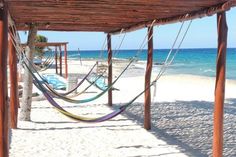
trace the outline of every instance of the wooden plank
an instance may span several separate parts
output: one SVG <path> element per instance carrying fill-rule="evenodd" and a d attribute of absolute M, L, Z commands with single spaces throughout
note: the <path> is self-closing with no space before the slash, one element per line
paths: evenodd
<path fill-rule="evenodd" d="M 17 71 L 17 58 L 15 48 L 12 42 L 14 41 L 10 40 L 8 45 L 9 53 L 9 60 L 10 78 L 10 124 L 12 125 L 10 125 L 12 129 L 16 129 L 17 127 L 18 108 L 19 104 L 18 89 Z"/>
<path fill-rule="evenodd" d="M 148 88 L 147 90 L 145 91 L 144 108 L 144 128 L 147 130 L 151 129 L 151 114 L 150 110 L 151 106 L 151 94 L 149 86 L 150 86 L 150 82 L 152 69 L 153 59 L 153 27 L 148 27 L 148 49 L 147 62 L 145 78 L 145 89 Z"/>
<path fill-rule="evenodd" d="M 227 34 L 228 30 L 227 25 L 225 12 L 217 13 L 218 38 L 218 48 L 216 73 L 215 94 L 214 118 L 214 125 L 213 130 L 214 128 L 213 135 L 213 157 L 222 157 L 223 155 L 223 122 L 224 108 L 225 88 L 225 83 L 226 61 L 227 41 Z"/>
<path fill-rule="evenodd" d="M 108 85 L 109 87 L 112 83 L 112 52 L 111 39 L 111 35 L 109 34 L 107 34 L 107 41 L 108 57 Z M 111 106 L 112 106 L 112 89 L 113 88 L 109 89 L 108 94 L 108 105 Z"/>
<path fill-rule="evenodd" d="M 39 42 L 35 43 L 36 48 L 37 47 L 41 47 L 54 46 L 58 46 L 68 44 L 68 42 Z M 20 44 L 24 47 L 25 46 L 27 46 L 27 44 L 25 43 Z"/>
<path fill-rule="evenodd" d="M 7 58 L 6 60 L 8 53 L 8 22 L 7 7 L 8 6 L 4 5 L 3 9 L 0 9 L 0 68 L 1 66 L 0 71 L 0 156 L 3 157 L 8 157 L 9 155 L 9 133 L 8 108 L 8 100 L 7 77 Z"/>
<path fill-rule="evenodd" d="M 67 57 L 67 46 L 65 43 L 64 48 L 64 53 L 65 67 L 65 78 L 68 78 L 68 70 Z"/>
<path fill-rule="evenodd" d="M 62 53 L 61 46 L 59 46 L 59 64 L 60 76 L 62 76 Z"/>
<path fill-rule="evenodd" d="M 55 46 L 55 66 L 56 74 L 58 74 L 58 62 L 57 64 L 58 59 L 57 52 L 58 54 L 57 50 L 57 46 Z"/>

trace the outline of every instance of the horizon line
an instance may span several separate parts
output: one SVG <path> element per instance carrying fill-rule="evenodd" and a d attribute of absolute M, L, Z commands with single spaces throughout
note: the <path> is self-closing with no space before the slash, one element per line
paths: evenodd
<path fill-rule="evenodd" d="M 105 50 L 97 49 L 90 49 L 92 50 L 86 49 L 79 49 L 79 51 L 106 51 L 106 48 Z M 217 47 L 215 48 L 179 48 L 182 49 L 217 49 Z M 170 50 L 170 48 L 158 48 L 156 49 L 156 48 L 152 50 Z M 118 49 L 121 50 L 138 50 L 136 49 Z M 236 49 L 236 47 L 229 47 L 226 49 Z M 76 50 L 67 50 L 70 51 L 78 51 L 78 49 Z M 118 51 L 114 49 L 113 51 Z M 142 50 L 146 50 L 148 49 L 144 49 Z M 176 49 L 178 48 L 173 48 Z"/>

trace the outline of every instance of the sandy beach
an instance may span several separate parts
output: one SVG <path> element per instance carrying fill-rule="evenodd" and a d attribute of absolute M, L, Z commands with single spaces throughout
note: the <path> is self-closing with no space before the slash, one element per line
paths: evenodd
<path fill-rule="evenodd" d="M 215 79 L 210 77 L 178 74 L 180 75 L 164 75 L 158 81 L 156 85 L 156 93 L 152 103 L 152 130 L 146 131 L 143 127 L 143 105 L 144 97 L 143 95 L 123 113 L 111 120 L 100 123 L 83 123 L 72 120 L 61 114 L 56 110 L 45 100 L 37 101 L 33 101 L 32 105 L 31 122 L 19 121 L 18 129 L 11 130 L 10 143 L 10 156 L 13 157 L 110 157 L 143 157 L 166 156 L 170 157 L 185 156 L 190 156 L 203 157 L 212 155 L 212 131 Z M 132 65 L 118 81 L 114 87 L 120 90 L 113 92 L 113 101 L 114 105 L 112 108 L 107 106 L 107 94 L 94 101 L 84 104 L 71 104 L 58 99 L 55 100 L 68 110 L 76 114 L 90 117 L 103 115 L 109 113 L 122 104 L 126 103 L 142 91 L 144 86 L 145 62 L 137 62 Z M 231 80 L 227 80 L 226 84 L 224 128 L 224 156 L 232 157 L 236 155 L 236 98 L 235 94 L 236 90 L 236 81 Z M 71 60 L 69 63 L 69 72 L 70 76 L 77 76 L 79 81 L 93 65 L 96 62 L 92 60 L 83 60 L 81 65 L 79 61 Z M 114 79 L 118 76 L 127 63 L 127 61 L 116 60 L 113 64 Z M 78 97 L 78 99 L 88 98 L 101 92 L 93 86 L 87 93 Z M 42 73 L 55 73 L 54 66 Z M 82 89 L 88 85 L 87 81 L 79 88 Z M 152 73 L 153 80 L 158 73 Z M 152 87 L 152 97 L 155 91 Z M 34 86 L 34 91 L 38 91 Z"/>

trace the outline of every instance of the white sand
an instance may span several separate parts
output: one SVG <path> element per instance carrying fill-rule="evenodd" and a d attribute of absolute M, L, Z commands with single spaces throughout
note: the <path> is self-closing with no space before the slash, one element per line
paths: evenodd
<path fill-rule="evenodd" d="M 126 112 L 107 122 L 90 124 L 86 123 L 76 122 L 62 115 L 50 106 L 46 100 L 33 102 L 31 118 L 33 122 L 27 122 L 19 121 L 19 129 L 13 130 L 11 135 L 10 156 L 15 157 L 79 157 L 88 157 L 92 156 L 97 157 L 115 157 L 162 156 L 211 156 L 212 130 L 212 119 L 214 95 L 214 78 L 185 75 L 168 75 L 162 77 L 158 82 L 156 87 L 157 91 L 156 96 L 152 105 L 152 131 L 143 130 L 143 101 L 144 95 L 140 97 Z M 113 99 L 116 107 L 120 106 L 119 103 L 126 103 L 144 89 L 144 78 L 143 63 L 138 63 L 130 68 L 115 85 L 120 91 L 113 91 Z M 225 120 L 225 139 L 224 156 L 236 156 L 236 123 L 236 81 L 227 81 L 226 89 Z M 60 100 L 56 100 L 70 111 L 77 114 L 85 116 L 99 116 L 111 112 L 113 109 L 106 106 L 107 98 L 106 94 L 92 103 L 78 105 L 66 103 Z M 87 70 L 94 64 L 94 61 L 83 61 L 83 67 L 79 62 L 71 61 L 69 67 L 69 72 L 86 74 Z M 126 65 L 121 62 L 114 64 L 114 76 L 117 76 L 122 68 Z M 96 95 L 99 91 L 94 87 L 89 90 L 91 92 L 81 96 L 77 99 L 81 99 Z M 47 73 L 55 73 L 54 68 L 47 71 Z M 86 87 L 87 82 L 82 86 Z"/>

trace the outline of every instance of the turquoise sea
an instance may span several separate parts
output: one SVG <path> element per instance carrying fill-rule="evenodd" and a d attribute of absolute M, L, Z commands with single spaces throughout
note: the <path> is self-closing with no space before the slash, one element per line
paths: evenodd
<path fill-rule="evenodd" d="M 214 77 L 216 72 L 216 61 L 217 49 L 211 48 L 203 48 L 199 49 L 180 49 L 173 62 L 169 67 L 167 71 L 168 74 L 187 74 Z M 227 48 L 227 69 L 226 76 L 227 74 L 227 79 L 231 79 L 236 80 L 236 48 Z M 94 59 L 98 59 L 102 56 L 103 60 L 107 58 L 107 52 L 96 51 L 92 50 L 93 51 L 80 51 L 80 57 L 83 59 L 93 58 Z M 118 52 L 114 51 L 113 57 L 121 59 L 127 59 L 131 58 L 137 54 L 137 50 L 119 50 Z M 163 63 L 169 51 L 168 49 L 154 50 L 154 64 L 159 64 Z M 79 55 L 78 51 L 68 51 L 68 58 L 75 59 L 79 59 Z M 146 61 L 147 54 L 147 50 L 143 50 L 138 57 L 140 61 Z M 155 65 L 154 65 L 152 70 L 155 70 Z"/>

